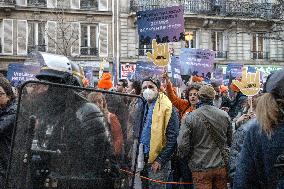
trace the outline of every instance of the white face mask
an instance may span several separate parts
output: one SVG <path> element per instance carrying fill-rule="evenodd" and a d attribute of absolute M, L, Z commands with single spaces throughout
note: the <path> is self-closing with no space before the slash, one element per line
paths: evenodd
<path fill-rule="evenodd" d="M 143 92 L 143 96 L 147 101 L 151 101 L 156 98 L 157 94 L 152 90 L 148 88 Z"/>

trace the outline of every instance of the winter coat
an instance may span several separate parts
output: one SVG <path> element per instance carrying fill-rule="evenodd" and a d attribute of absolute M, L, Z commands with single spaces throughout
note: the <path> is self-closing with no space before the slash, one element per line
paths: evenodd
<path fill-rule="evenodd" d="M 233 179 L 235 174 L 236 168 L 236 164 L 240 157 L 240 153 L 243 145 L 246 134 L 249 129 L 251 125 L 249 122 L 245 122 L 247 123 L 242 124 L 237 130 L 234 134 L 233 137 L 232 144 L 230 152 L 229 167 L 229 176 L 232 180 Z"/>
<path fill-rule="evenodd" d="M 274 132 L 270 138 L 262 131 L 260 126 L 256 119 L 250 123 L 241 152 L 240 157 L 236 165 L 236 172 L 234 178 L 234 183 L 233 185 L 234 189 L 275 189 L 278 177 L 277 169 L 274 166 L 279 155 L 284 155 L 284 122 L 275 128 Z"/>
<path fill-rule="evenodd" d="M 182 117 L 183 117 L 185 113 L 192 112 L 193 110 L 193 109 L 190 104 L 188 100 L 185 100 L 178 97 L 175 93 L 172 87 L 172 83 L 170 82 L 169 81 L 166 87 L 166 90 L 168 98 L 169 98 L 172 103 L 178 110 L 181 116 Z"/>
<path fill-rule="evenodd" d="M 210 105 L 204 105 L 191 113 L 186 117 L 185 121 L 181 127 L 181 130 L 178 139 L 178 155 L 182 158 L 189 159 L 189 166 L 192 171 L 203 171 L 207 169 L 223 167 L 224 165 L 223 159 L 219 149 L 215 144 L 208 130 L 203 123 L 200 118 L 200 114 L 204 115 L 208 122 L 210 122 L 213 128 L 218 134 L 221 141 L 224 146 L 230 145 L 231 139 L 231 129 L 230 118 L 226 112 L 215 107 Z"/>
<path fill-rule="evenodd" d="M 14 126 L 16 119 L 16 115 L 17 103 L 15 102 L 10 102 L 6 108 L 0 110 L 0 175 L 0 179 L 1 185 L 3 184 L 5 177 L 5 175 L 7 168 L 9 157 L 11 145 L 12 135 Z"/>

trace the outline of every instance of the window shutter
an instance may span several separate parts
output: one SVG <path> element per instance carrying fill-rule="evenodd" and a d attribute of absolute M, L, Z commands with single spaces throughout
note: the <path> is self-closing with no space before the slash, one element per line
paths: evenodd
<path fill-rule="evenodd" d="M 108 0 L 99 0 L 99 11 L 108 11 Z"/>
<path fill-rule="evenodd" d="M 47 47 L 46 51 L 52 53 L 56 53 L 57 34 L 57 23 L 54 21 L 48 21 L 46 27 L 46 39 Z"/>
<path fill-rule="evenodd" d="M 17 54 L 20 55 L 26 55 L 27 53 L 27 42 L 28 38 L 27 25 L 27 21 L 25 20 L 17 20 Z"/>
<path fill-rule="evenodd" d="M 71 8 L 74 9 L 80 9 L 80 0 L 71 0 Z"/>
<path fill-rule="evenodd" d="M 108 24 L 104 24 L 100 23 L 99 26 L 99 56 L 102 57 L 108 57 Z"/>
<path fill-rule="evenodd" d="M 16 0 L 16 5 L 21 6 L 27 6 L 27 0 Z"/>
<path fill-rule="evenodd" d="M 57 6 L 57 0 L 47 0 L 47 8 L 56 8 Z"/>
<path fill-rule="evenodd" d="M 13 20 L 11 19 L 3 19 L 3 54 L 13 54 Z"/>
<path fill-rule="evenodd" d="M 72 39 L 71 44 L 72 42 L 71 47 L 71 55 L 74 56 L 78 56 L 80 53 L 80 23 L 78 22 L 73 22 L 72 25 Z"/>

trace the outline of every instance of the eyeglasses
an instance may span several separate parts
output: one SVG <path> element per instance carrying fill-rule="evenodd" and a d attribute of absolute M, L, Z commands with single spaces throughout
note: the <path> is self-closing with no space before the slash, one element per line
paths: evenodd
<path fill-rule="evenodd" d="M 198 93 L 189 93 L 189 96 L 198 96 Z"/>

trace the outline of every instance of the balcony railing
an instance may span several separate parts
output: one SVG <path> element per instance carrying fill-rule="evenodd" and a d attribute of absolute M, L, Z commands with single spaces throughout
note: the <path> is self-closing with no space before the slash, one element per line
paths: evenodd
<path fill-rule="evenodd" d="M 80 51 L 81 53 L 81 55 L 87 55 L 98 56 L 98 49 L 94 47 L 81 47 Z"/>
<path fill-rule="evenodd" d="M 27 2 L 28 6 L 44 7 L 48 6 L 47 5 L 47 2 L 46 1 L 48 0 L 28 0 Z"/>
<path fill-rule="evenodd" d="M 215 56 L 215 58 L 219 58 L 226 59 L 228 58 L 228 51 L 216 51 Z"/>
<path fill-rule="evenodd" d="M 138 48 L 138 56 L 147 56 L 147 52 L 153 53 L 152 52 L 152 48 Z"/>
<path fill-rule="evenodd" d="M 183 5 L 185 14 L 198 14 L 211 15 L 230 16 L 234 16 L 271 19 L 279 19 L 284 16 L 280 4 L 272 3 L 256 3 L 235 1 L 223 0 L 176 0 L 177 4 Z M 171 5 L 170 0 L 131 0 L 130 5 L 130 9 L 134 12 L 166 7 Z"/>
<path fill-rule="evenodd" d="M 96 0 L 81 0 L 80 5 L 81 9 L 85 9 L 98 10 L 98 1 Z"/>
<path fill-rule="evenodd" d="M 251 51 L 251 58 L 254 59 L 263 59 L 268 60 L 269 58 L 269 53 L 268 52 L 258 51 Z"/>

